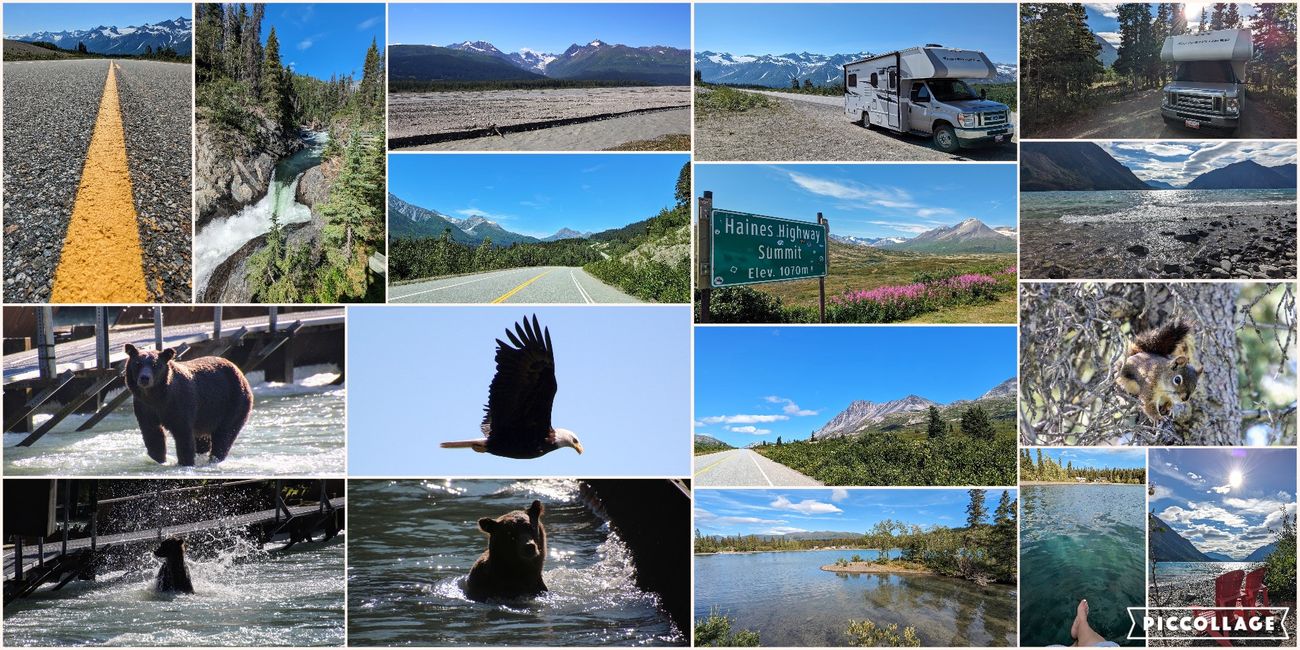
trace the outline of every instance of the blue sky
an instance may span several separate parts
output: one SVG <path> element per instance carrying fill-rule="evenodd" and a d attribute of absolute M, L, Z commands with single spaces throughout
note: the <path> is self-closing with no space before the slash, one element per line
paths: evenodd
<path fill-rule="evenodd" d="M 1275 539 L 1268 529 L 1280 527 L 1280 508 L 1285 504 L 1291 513 L 1295 511 L 1296 468 L 1296 451 L 1292 449 L 1225 448 L 1221 449 L 1154 449 L 1150 450 L 1149 480 L 1155 485 L 1155 494 L 1150 497 L 1150 507 L 1162 519 L 1203 552 L 1219 552 L 1239 560 Z"/>
<path fill-rule="evenodd" d="M 349 470 L 352 475 L 459 477 L 473 476 L 528 477 L 684 476 L 690 472 L 689 309 L 677 307 L 423 307 L 352 310 L 348 322 Z M 567 448 L 530 460 L 517 460 L 438 446 L 440 442 L 476 438 L 494 371 L 495 340 L 519 319 L 535 313 L 542 327 L 549 328 L 555 350 L 558 390 L 553 409 L 553 426 L 574 430 L 585 448 L 583 456 Z"/>
<path fill-rule="evenodd" d="M 335 73 L 341 76 L 351 73 L 357 81 L 361 76 L 366 52 L 373 39 L 383 52 L 385 40 L 384 4 L 332 4 L 267 3 L 262 28 L 263 44 L 274 25 L 280 47 L 281 61 L 299 73 L 327 80 Z"/>
<path fill-rule="evenodd" d="M 914 394 L 942 403 L 976 398 L 1016 374 L 1016 336 L 1014 327 L 716 327 L 696 328 L 695 432 L 712 436 L 740 448 L 762 440 L 805 439 L 855 400 L 885 402 Z"/>
<path fill-rule="evenodd" d="M 1017 9 L 1015 4 L 933 4 L 929 3 L 766 4 L 697 3 L 695 50 L 753 55 L 798 53 L 847 54 L 866 51 L 881 53 L 930 43 L 985 52 L 995 63 L 1016 63 Z"/>
<path fill-rule="evenodd" d="M 675 181 L 688 156 L 681 154 L 628 155 L 518 154 L 389 155 L 389 191 L 407 202 L 459 218 L 481 215 L 514 232 L 543 238 L 565 227 L 584 232 L 592 232 L 621 227 L 656 215 L 663 208 L 674 206 Z"/>
<path fill-rule="evenodd" d="M 181 17 L 192 18 L 192 4 L 170 3 L 5 3 L 3 15 L 5 35 L 20 35 L 38 31 L 66 31 L 90 29 L 101 26 L 125 27 L 156 23 Z"/>
<path fill-rule="evenodd" d="M 1142 180 L 1155 180 L 1167 182 L 1180 188 L 1203 173 L 1245 160 L 1250 160 L 1267 167 L 1296 163 L 1297 145 L 1293 142 L 1247 141 L 1222 140 L 1218 141 L 1166 141 L 1162 142 L 1110 141 L 1097 143 Z"/>
<path fill-rule="evenodd" d="M 796 490 L 696 490 L 695 525 L 703 535 L 781 534 L 810 531 L 865 533 L 878 521 L 889 519 L 927 527 L 936 525 L 951 527 L 965 526 L 965 509 L 970 499 L 967 490 L 943 489 L 854 489 L 837 488 Z M 1001 496 L 1002 490 L 985 490 L 985 504 L 991 514 Z M 1017 491 L 1011 488 L 1008 492 L 1013 500 L 1017 498 Z"/>
<path fill-rule="evenodd" d="M 491 3 L 473 4 L 451 3 L 415 4 L 395 3 L 390 6 L 391 44 L 429 44 L 442 46 L 465 41 L 488 41 L 504 52 L 515 52 L 525 48 L 544 53 L 559 54 L 573 44 L 585 44 L 597 39 L 608 43 L 635 46 L 660 45 L 688 49 L 690 44 L 690 6 L 685 3 L 503 4 Z"/>
<path fill-rule="evenodd" d="M 832 234 L 868 237 L 911 237 L 936 227 L 949 226 L 974 216 L 992 227 L 1017 225 L 1015 165 L 766 165 L 713 164 L 696 166 L 695 191 L 697 198 L 705 189 L 714 193 L 714 207 L 814 222 L 816 213 L 821 211 L 830 223 Z"/>
<path fill-rule="evenodd" d="M 1100 36 L 1118 48 L 1120 43 L 1117 10 L 1119 3 L 1084 3 L 1089 27 Z M 1208 17 L 1214 3 L 1184 3 L 1184 15 L 1190 30 L 1194 31 L 1199 23 L 1202 8 L 1206 9 Z M 1238 2 L 1239 13 L 1244 17 L 1253 16 L 1255 12 L 1252 5 Z M 1155 17 L 1158 4 L 1149 4 L 1151 15 Z"/>
<path fill-rule="evenodd" d="M 1070 462 L 1074 467 L 1095 468 L 1119 468 L 1124 469 L 1146 467 L 1146 448 L 1129 449 L 1125 448 L 1112 449 L 1079 447 L 1066 449 L 1042 448 L 1042 455 L 1050 458 L 1063 466 Z M 1037 448 L 1028 448 L 1031 458 L 1037 458 Z"/>

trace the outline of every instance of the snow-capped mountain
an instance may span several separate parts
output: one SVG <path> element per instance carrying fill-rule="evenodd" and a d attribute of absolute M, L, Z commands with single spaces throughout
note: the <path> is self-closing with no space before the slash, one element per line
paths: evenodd
<path fill-rule="evenodd" d="M 886 416 L 898 413 L 911 413 L 925 411 L 931 406 L 938 406 L 939 404 L 925 398 L 909 394 L 907 397 L 882 403 L 876 403 L 864 400 L 855 400 L 843 411 L 838 414 L 816 432 L 816 438 L 821 439 L 856 433 L 866 426 L 883 420 Z"/>
<path fill-rule="evenodd" d="M 973 217 L 951 226 L 941 226 L 919 234 L 912 238 L 894 237 L 871 238 L 848 235 L 831 235 L 832 240 L 852 245 L 936 253 L 983 253 L 1016 252 L 1017 230 L 1006 226 L 991 228 Z"/>
<path fill-rule="evenodd" d="M 996 227 L 993 227 L 993 230 L 998 233 L 1003 235 L 1014 239 L 1018 237 L 1018 231 L 1017 229 L 1005 226 L 1000 226 Z"/>
<path fill-rule="evenodd" d="M 129 55 L 143 55 L 148 50 L 157 50 L 170 47 L 179 54 L 186 55 L 192 51 L 192 19 L 184 16 L 153 24 L 126 27 L 108 26 L 99 26 L 91 29 L 54 32 L 42 31 L 26 34 L 5 36 L 9 39 L 27 42 L 48 42 L 67 50 L 76 50 L 79 44 L 84 44 L 89 52 L 100 54 Z"/>
<path fill-rule="evenodd" d="M 586 232 L 580 232 L 566 227 L 560 229 L 555 233 L 542 239 L 542 241 L 557 241 L 566 239 L 585 238 L 589 237 L 594 233 Z"/>
<path fill-rule="evenodd" d="M 830 239 L 841 243 L 858 246 L 883 246 L 893 244 L 899 244 L 908 240 L 902 237 L 886 237 L 872 238 L 849 235 L 841 235 L 831 234 Z"/>
<path fill-rule="evenodd" d="M 538 52 L 527 48 L 521 48 L 519 52 L 509 53 L 501 51 L 491 43 L 484 41 L 464 41 L 459 43 L 450 44 L 445 47 L 449 49 L 491 56 L 508 62 L 522 69 L 544 75 L 547 64 L 556 59 L 557 55 Z"/>
<path fill-rule="evenodd" d="M 487 56 L 506 61 L 518 68 L 533 73 L 559 79 L 589 79 L 623 81 L 644 81 L 652 83 L 689 83 L 689 53 L 685 50 L 658 45 L 638 47 L 609 43 L 596 39 L 584 44 L 573 44 L 560 54 L 547 53 L 525 48 L 513 53 L 506 53 L 487 41 L 467 41 L 446 45 L 450 49 Z"/>
<path fill-rule="evenodd" d="M 798 79 L 801 83 L 806 79 L 817 85 L 839 84 L 842 80 L 842 67 L 847 63 L 870 57 L 871 53 L 836 54 L 792 53 L 777 55 L 740 55 L 707 51 L 695 53 L 695 67 L 701 74 L 703 81 L 711 83 L 779 87 L 790 85 L 792 77 Z M 988 83 L 1011 83 L 1017 81 L 1017 68 L 1016 64 L 994 63 L 997 73 L 993 79 L 979 80 Z"/>

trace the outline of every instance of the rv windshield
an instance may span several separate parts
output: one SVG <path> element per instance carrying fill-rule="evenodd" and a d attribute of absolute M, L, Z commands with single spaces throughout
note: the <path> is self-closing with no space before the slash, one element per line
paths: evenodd
<path fill-rule="evenodd" d="M 956 79 L 927 80 L 933 96 L 939 101 L 945 102 L 977 99 L 977 95 L 964 81 Z"/>
<path fill-rule="evenodd" d="M 1229 61 L 1193 61 L 1178 63 L 1175 73 L 1175 81 L 1184 82 L 1225 83 L 1233 83 L 1238 82 Z"/>

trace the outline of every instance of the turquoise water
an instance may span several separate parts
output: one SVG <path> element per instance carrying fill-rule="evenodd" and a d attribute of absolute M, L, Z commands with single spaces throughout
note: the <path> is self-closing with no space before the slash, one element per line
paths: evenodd
<path fill-rule="evenodd" d="M 844 646 L 849 642 L 844 633 L 850 620 L 868 619 L 883 626 L 915 627 L 923 646 L 1016 646 L 1015 591 L 1010 585 L 982 586 L 959 579 L 916 574 L 836 574 L 819 568 L 856 554 L 871 559 L 879 553 L 865 550 L 831 550 L 823 551 L 701 555 L 695 558 L 695 609 L 697 621 L 714 610 L 733 619 L 732 629 L 758 631 L 763 646 Z"/>
<path fill-rule="evenodd" d="M 1021 601 L 1020 624 L 1022 645 L 1071 644 L 1069 632 L 1080 599 L 1087 598 L 1090 607 L 1089 624 L 1103 637 L 1123 645 L 1141 643 L 1125 641 L 1131 623 L 1126 608 L 1145 605 L 1145 487 L 1140 485 L 1038 485 L 1021 487 Z"/>
<path fill-rule="evenodd" d="M 1295 189 L 1279 190 L 1193 190 L 1123 191 L 1025 192 L 1020 195 L 1021 218 L 1025 220 L 1059 219 L 1068 223 L 1137 223 L 1178 220 L 1184 217 L 1197 218 L 1221 217 L 1235 210 L 1247 212 L 1272 213 L 1278 210 L 1294 210 L 1297 196 Z"/>

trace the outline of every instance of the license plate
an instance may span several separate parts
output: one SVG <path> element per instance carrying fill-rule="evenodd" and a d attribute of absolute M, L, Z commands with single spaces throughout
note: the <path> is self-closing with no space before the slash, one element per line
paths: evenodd
<path fill-rule="evenodd" d="M 1008 132 L 1004 129 L 1000 130 L 995 130 L 989 131 L 989 135 L 999 136 L 999 137 L 1004 135 Z"/>
<path fill-rule="evenodd" d="M 1201 125 L 1200 121 L 1194 120 L 1189 119 L 1184 121 L 1184 125 L 1188 128 L 1195 129 L 1199 129 Z"/>
<path fill-rule="evenodd" d="M 995 143 L 1001 143 L 1004 141 L 1005 137 L 1004 135 L 996 135 L 994 139 L 995 139 Z"/>

